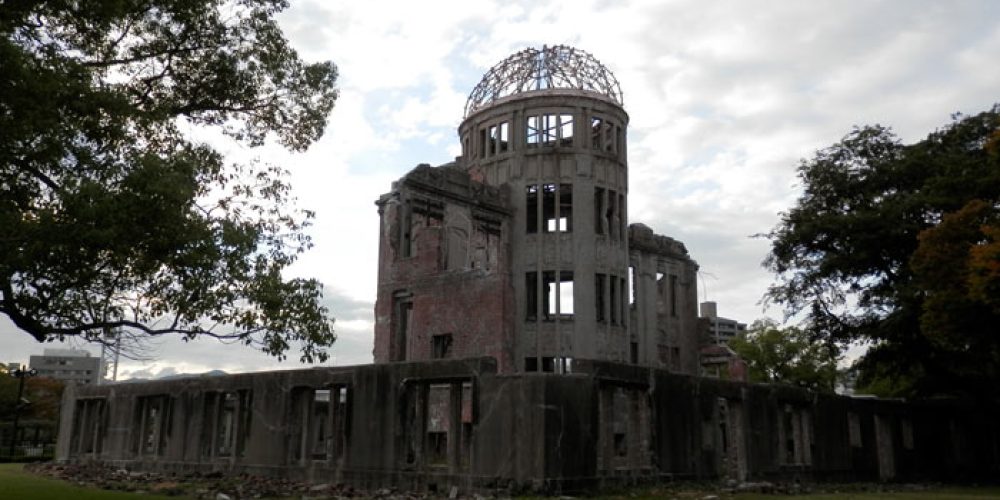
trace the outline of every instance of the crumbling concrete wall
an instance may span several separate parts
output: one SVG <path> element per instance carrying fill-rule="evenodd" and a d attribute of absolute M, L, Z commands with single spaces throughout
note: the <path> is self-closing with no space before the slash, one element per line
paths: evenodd
<path fill-rule="evenodd" d="M 629 260 L 633 284 L 634 303 L 630 309 L 630 332 L 634 342 L 638 343 L 639 364 L 667 369 L 676 373 L 695 375 L 699 369 L 699 348 L 697 308 L 697 264 L 689 255 L 683 244 L 669 237 L 656 234 L 648 227 L 642 224 L 631 224 L 628 229 L 630 256 Z"/>
<path fill-rule="evenodd" d="M 912 403 L 817 394 L 795 388 L 740 383 L 680 375 L 668 371 L 605 361 L 576 360 L 573 374 L 501 374 L 492 357 L 457 360 L 397 363 L 78 387 L 65 391 L 57 455 L 59 461 L 99 461 L 135 470 L 249 473 L 323 482 L 344 482 L 368 489 L 389 486 L 420 490 L 567 492 L 667 478 L 753 480 L 806 479 L 920 481 L 995 479 L 1000 462 L 997 409 L 957 402 Z"/>
<path fill-rule="evenodd" d="M 376 363 L 487 356 L 497 358 L 503 371 L 512 370 L 514 344 L 512 320 L 513 298 L 509 266 L 509 216 L 505 191 L 471 181 L 468 174 L 452 166 L 433 168 L 422 164 L 395 183 L 392 191 L 378 200 L 381 223 L 374 356 Z"/>

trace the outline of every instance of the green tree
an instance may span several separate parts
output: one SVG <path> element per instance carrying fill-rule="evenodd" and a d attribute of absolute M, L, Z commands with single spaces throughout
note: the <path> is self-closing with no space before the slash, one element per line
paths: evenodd
<path fill-rule="evenodd" d="M 996 148 L 1000 127 L 1000 106 L 974 116 L 956 116 L 953 121 L 915 144 L 903 145 L 888 128 L 877 126 L 857 128 L 839 142 L 801 163 L 799 173 L 804 192 L 792 209 L 782 215 L 779 223 L 768 235 L 773 245 L 764 265 L 777 274 L 777 282 L 768 290 L 767 299 L 785 306 L 789 315 L 805 313 L 811 338 L 826 343 L 866 342 L 870 347 L 858 366 L 861 385 L 877 385 L 893 395 L 998 394 L 995 373 L 991 368 L 980 370 L 975 362 L 987 359 L 996 364 L 996 326 L 977 332 L 942 315 L 947 308 L 934 305 L 952 284 L 950 272 L 965 272 L 935 266 L 967 259 L 974 231 L 962 233 L 963 242 L 949 242 L 950 237 L 936 238 L 927 230 L 949 228 L 943 223 L 975 199 L 995 208 L 1000 201 L 1000 168 Z M 914 256 L 924 240 L 928 258 Z M 977 269 L 990 268 L 981 262 Z M 1000 317 L 992 316 L 993 326 Z"/>
<path fill-rule="evenodd" d="M 287 5 L 286 1 L 211 0 L 147 1 L 89 1 L 5 2 L 0 12 L 0 285 L 0 311 L 38 341 L 74 336 L 100 342 L 112 330 L 140 336 L 172 333 L 237 339 L 283 359 L 293 342 L 298 342 L 303 361 L 323 360 L 335 337 L 327 310 L 320 305 L 322 286 L 312 279 L 285 279 L 282 272 L 312 243 L 303 232 L 313 214 L 296 209 L 284 169 L 258 163 L 228 164 L 218 150 L 192 137 L 198 130 L 215 129 L 252 148 L 273 141 L 298 152 L 319 138 L 336 98 L 336 67 L 329 62 L 306 65 L 290 47 L 273 17 Z"/>
<path fill-rule="evenodd" d="M 729 340 L 727 345 L 747 363 L 750 380 L 754 382 L 787 384 L 823 392 L 833 392 L 837 381 L 839 350 L 834 346 L 812 342 L 807 331 L 793 326 L 782 328 L 772 319 L 756 320 L 745 334 L 741 334 Z"/>
<path fill-rule="evenodd" d="M 30 402 L 22 409 L 21 418 L 54 421 L 58 419 L 64 385 L 62 381 L 52 378 L 39 376 L 26 378 L 22 398 Z M 17 391 L 20 380 L 8 374 L 0 374 L 0 422 L 7 422 L 13 419 L 14 411 L 17 404 Z"/>

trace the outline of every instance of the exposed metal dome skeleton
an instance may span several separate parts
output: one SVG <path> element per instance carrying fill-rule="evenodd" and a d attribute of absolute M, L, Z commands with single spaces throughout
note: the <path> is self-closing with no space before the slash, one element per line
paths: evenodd
<path fill-rule="evenodd" d="M 519 93 L 551 89 L 575 89 L 595 92 L 610 98 L 619 105 L 623 105 L 621 88 L 615 76 L 608 69 L 589 53 L 563 44 L 540 49 L 528 48 L 512 55 L 490 69 L 483 77 L 470 94 L 465 107 L 465 118 L 500 99 Z"/>

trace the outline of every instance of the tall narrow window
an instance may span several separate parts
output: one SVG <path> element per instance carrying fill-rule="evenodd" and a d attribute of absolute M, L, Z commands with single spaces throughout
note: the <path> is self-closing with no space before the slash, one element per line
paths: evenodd
<path fill-rule="evenodd" d="M 615 206 L 617 199 L 615 192 L 611 190 L 607 190 L 607 202 L 604 213 L 606 226 L 608 229 L 609 234 L 613 240 L 618 240 L 617 225 L 617 220 Z"/>
<path fill-rule="evenodd" d="M 489 137 L 486 128 L 480 130 L 479 147 L 479 158 L 484 158 L 487 156 L 487 152 Z"/>
<path fill-rule="evenodd" d="M 617 220 L 620 228 L 618 228 L 621 239 L 627 239 L 627 228 L 625 195 L 619 192 L 618 197 L 618 202 L 616 208 Z"/>
<path fill-rule="evenodd" d="M 393 331 L 393 340 L 391 348 L 390 358 L 394 361 L 405 361 L 407 357 L 407 347 L 410 334 L 410 329 L 412 318 L 412 311 L 413 307 L 412 294 L 400 291 L 395 293 L 393 298 L 394 302 L 392 323 L 391 327 Z"/>
<path fill-rule="evenodd" d="M 618 324 L 618 311 L 616 306 L 618 294 L 617 285 L 618 280 L 613 276 L 609 276 L 610 288 L 609 286 L 610 317 L 609 319 L 611 324 Z"/>
<path fill-rule="evenodd" d="M 543 220 L 544 224 L 543 228 L 545 232 L 554 232 L 559 231 L 559 222 L 556 217 L 556 200 L 557 196 L 555 184 L 542 184 L 542 206 Z"/>
<path fill-rule="evenodd" d="M 498 149 L 499 152 L 507 152 L 509 149 L 509 122 L 503 122 L 499 124 Z"/>
<path fill-rule="evenodd" d="M 559 292 L 559 314 L 565 316 L 574 314 L 574 288 L 573 273 L 570 271 L 564 271 L 560 273 Z"/>
<path fill-rule="evenodd" d="M 595 234 L 601 235 L 605 233 L 605 219 L 604 215 L 605 211 L 605 190 L 599 187 L 595 187 L 594 196 L 594 224 Z"/>
<path fill-rule="evenodd" d="M 677 315 L 677 291 L 677 283 L 678 277 L 675 275 L 670 275 L 670 310 L 671 316 L 676 317 Z"/>
<path fill-rule="evenodd" d="M 560 184 L 558 192 L 559 206 L 559 211 L 558 218 L 559 222 L 558 227 L 561 232 L 572 232 L 572 216 L 573 212 L 572 195 L 572 185 L 568 184 Z"/>
<path fill-rule="evenodd" d="M 558 119 L 557 115 L 542 115 L 542 142 L 544 146 L 555 146 L 558 138 L 559 128 Z"/>
<path fill-rule="evenodd" d="M 596 320 L 599 322 L 605 322 L 606 320 L 605 306 L 606 300 L 605 301 L 606 274 L 595 274 L 595 288 L 596 310 Z"/>
<path fill-rule="evenodd" d="M 527 233 L 538 233 L 538 212 L 539 200 L 538 185 L 529 185 L 526 189 L 526 205 L 525 212 Z"/>
<path fill-rule="evenodd" d="M 616 307 L 620 307 L 620 320 L 622 325 L 627 324 L 627 304 L 629 295 L 626 288 L 626 278 L 619 278 L 619 302 L 614 305 Z"/>
<path fill-rule="evenodd" d="M 615 141 L 616 137 L 615 136 L 614 126 L 610 122 L 606 122 L 602 128 L 602 142 L 603 150 L 607 152 L 612 152 L 612 153 L 616 151 L 615 146 L 616 146 Z"/>
<path fill-rule="evenodd" d="M 603 125 L 603 120 L 596 117 L 591 117 L 591 145 L 592 149 L 599 150 L 601 149 L 601 137 Z"/>
<path fill-rule="evenodd" d="M 538 311 L 538 295 L 537 291 L 538 283 L 538 272 L 526 272 L 525 289 L 525 301 L 526 319 L 532 321 L 537 319 Z"/>
<path fill-rule="evenodd" d="M 488 149 L 489 155 L 492 156 L 497 153 L 497 147 L 499 140 L 499 128 L 497 125 L 489 126 Z"/>
<path fill-rule="evenodd" d="M 526 143 L 527 147 L 532 148 L 537 147 L 541 139 L 541 128 L 540 117 L 534 116 L 529 116 L 526 121 Z"/>
<path fill-rule="evenodd" d="M 573 122 L 572 115 L 568 114 L 561 114 L 559 117 L 559 146 L 571 146 L 573 143 Z"/>
<path fill-rule="evenodd" d="M 638 364 L 639 359 L 638 344 L 637 342 L 630 342 L 630 360 L 632 364 Z"/>
<path fill-rule="evenodd" d="M 599 117 L 591 117 L 591 136 L 590 140 L 592 149 L 602 151 L 614 153 L 618 150 L 618 144 L 616 131 L 621 129 L 610 121 Z"/>
<path fill-rule="evenodd" d="M 398 219 L 399 231 L 399 246 L 401 256 L 405 258 L 413 256 L 415 249 L 412 234 L 412 213 L 410 201 L 405 201 L 399 205 Z"/>
<path fill-rule="evenodd" d="M 636 298 L 636 292 L 637 284 L 635 276 L 635 266 L 628 266 L 628 283 L 629 297 L 628 302 L 631 307 L 635 308 Z"/>

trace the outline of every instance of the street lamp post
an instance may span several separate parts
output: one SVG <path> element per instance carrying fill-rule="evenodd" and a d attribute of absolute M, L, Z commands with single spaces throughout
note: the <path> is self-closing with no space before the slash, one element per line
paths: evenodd
<path fill-rule="evenodd" d="M 21 410 L 26 404 L 23 400 L 23 394 L 25 378 L 37 375 L 37 370 L 33 369 L 26 369 L 22 366 L 10 373 L 19 379 L 19 383 L 17 396 L 14 408 L 14 412 L 10 450 L 10 458 L 13 460 L 17 442 L 19 418 Z"/>

